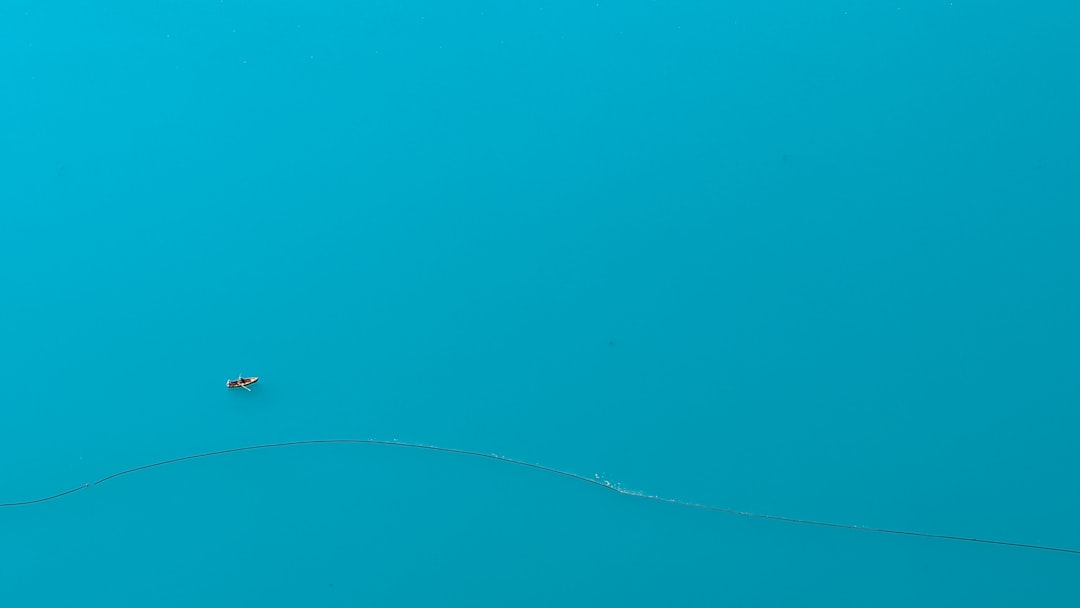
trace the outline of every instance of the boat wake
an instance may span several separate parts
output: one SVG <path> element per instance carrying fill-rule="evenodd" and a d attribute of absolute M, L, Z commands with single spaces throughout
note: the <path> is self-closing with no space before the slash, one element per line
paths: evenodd
<path fill-rule="evenodd" d="M 55 494 L 34 499 L 14 502 L 0 503 L 0 508 L 28 506 L 52 501 L 130 474 L 184 461 L 211 457 L 240 452 L 321 444 L 361 444 L 391 446 L 496 460 L 513 465 L 537 470 L 586 483 L 621 495 L 694 509 L 721 513 L 743 517 L 812 526 L 932 539 L 1001 546 L 1080 555 L 1080 550 L 1043 545 L 970 537 L 864 526 L 757 513 L 663 497 L 626 489 L 617 483 L 613 483 L 598 474 L 588 477 L 574 473 L 494 454 L 393 440 L 361 439 L 314 439 L 246 446 L 184 456 L 156 462 L 116 472 L 91 483 L 87 483 Z"/>

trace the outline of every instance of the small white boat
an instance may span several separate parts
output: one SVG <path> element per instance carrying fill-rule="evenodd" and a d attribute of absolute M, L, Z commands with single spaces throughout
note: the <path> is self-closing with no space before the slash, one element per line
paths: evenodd
<path fill-rule="evenodd" d="M 240 376 L 236 379 L 229 379 L 226 384 L 227 388 L 242 388 L 251 392 L 248 386 L 257 382 L 259 378 L 257 377 L 246 377 Z"/>

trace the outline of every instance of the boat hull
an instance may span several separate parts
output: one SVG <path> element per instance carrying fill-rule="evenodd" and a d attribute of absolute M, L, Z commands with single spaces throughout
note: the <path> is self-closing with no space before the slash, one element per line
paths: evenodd
<path fill-rule="evenodd" d="M 241 378 L 233 380 L 227 380 L 227 388 L 239 388 L 248 386 L 257 382 L 259 377 L 251 377 L 249 378 Z"/>

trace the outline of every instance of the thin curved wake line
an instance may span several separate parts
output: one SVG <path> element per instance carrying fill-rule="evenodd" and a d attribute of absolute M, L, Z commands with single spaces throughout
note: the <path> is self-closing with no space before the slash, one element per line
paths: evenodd
<path fill-rule="evenodd" d="M 317 439 L 255 445 L 214 451 L 184 456 L 156 462 L 113 473 L 94 482 L 86 484 L 52 495 L 25 501 L 0 503 L 0 507 L 13 507 L 33 505 L 51 501 L 132 473 L 185 461 L 239 452 L 317 444 L 362 444 L 391 446 L 463 455 L 500 461 L 510 464 L 534 469 L 587 483 L 623 495 L 695 509 L 723 513 L 743 517 L 813 526 L 864 531 L 885 534 L 994 545 L 1080 555 L 1080 550 L 1033 544 L 969 537 L 855 525 L 757 513 L 684 501 L 627 490 L 609 482 L 541 465 L 518 460 L 499 455 L 459 449 L 396 441 L 369 439 Z"/>

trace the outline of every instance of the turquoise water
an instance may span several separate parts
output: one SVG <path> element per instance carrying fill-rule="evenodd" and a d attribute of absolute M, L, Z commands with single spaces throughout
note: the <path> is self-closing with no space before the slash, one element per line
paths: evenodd
<path fill-rule="evenodd" d="M 258 443 L 334 437 L 393 439 L 507 455 L 666 497 L 785 516 L 1079 548 L 1077 465 L 1080 224 L 1077 137 L 1080 5 L 1069 2 L 717 3 L 695 2 L 6 2 L 1 9 L 3 148 L 0 502 L 36 499 L 157 460 Z M 39 505 L 0 509 L 0 592 L 4 605 L 349 605 L 536 606 L 567 605 L 1076 606 L 1078 556 L 754 520 L 642 500 L 506 463 L 389 447 L 338 445 L 248 452 L 157 467 Z M 224 390 L 224 380 L 242 373 L 262 377 L 251 393 Z"/>

